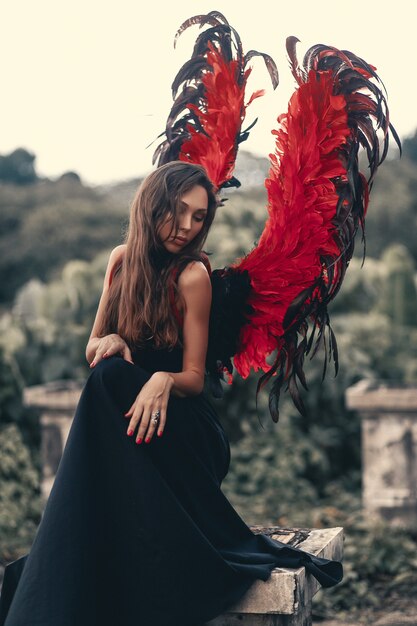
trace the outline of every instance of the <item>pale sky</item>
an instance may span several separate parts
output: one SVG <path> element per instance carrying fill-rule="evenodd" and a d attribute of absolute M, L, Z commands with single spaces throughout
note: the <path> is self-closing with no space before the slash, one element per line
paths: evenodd
<path fill-rule="evenodd" d="M 36 154 L 37 174 L 54 178 L 69 170 L 77 171 L 85 183 L 93 185 L 139 176 L 150 171 L 153 148 L 145 148 L 163 129 L 172 102 L 170 85 L 180 66 L 190 57 L 194 41 L 200 31 L 196 25 L 181 36 L 174 51 L 173 40 L 177 28 L 188 17 L 213 10 L 221 11 L 241 36 L 244 52 L 253 49 L 269 53 L 279 66 L 280 84 L 274 93 L 262 61 L 256 58 L 248 86 L 248 98 L 254 89 L 267 88 L 267 94 L 248 107 L 245 126 L 258 116 L 259 120 L 243 147 L 265 157 L 274 149 L 272 130 L 279 114 L 285 111 L 294 86 L 286 58 L 285 40 L 290 34 L 299 37 L 298 52 L 300 59 L 311 45 L 322 43 L 350 50 L 375 66 L 387 88 L 391 120 L 402 138 L 411 135 L 417 127 L 417 77 L 415 71 L 417 56 L 414 9 L 408 0 L 398 0 L 394 3 L 351 0 L 345 2 L 300 0 L 296 2 L 257 0 L 245 3 L 240 0 L 149 2 L 129 0 L 106 1 L 102 0 L 15 0 L 3 1 L 0 5 L 1 110 L 0 123 L 0 155 L 21 146 Z"/>

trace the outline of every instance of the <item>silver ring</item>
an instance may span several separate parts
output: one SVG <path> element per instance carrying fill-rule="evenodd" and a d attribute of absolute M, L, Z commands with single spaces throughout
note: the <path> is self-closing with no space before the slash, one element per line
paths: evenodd
<path fill-rule="evenodd" d="M 160 410 L 156 410 L 151 416 L 151 421 L 155 423 L 157 423 L 159 420 L 160 414 Z"/>

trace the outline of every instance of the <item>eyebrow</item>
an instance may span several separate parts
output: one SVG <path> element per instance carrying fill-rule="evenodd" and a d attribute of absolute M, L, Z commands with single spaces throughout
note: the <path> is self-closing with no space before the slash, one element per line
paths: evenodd
<path fill-rule="evenodd" d="M 209 210 L 206 208 L 199 208 L 197 209 L 195 210 L 197 211 L 201 211 L 206 212 Z M 181 200 L 180 203 L 181 204 L 186 206 L 189 207 L 189 204 Z"/>

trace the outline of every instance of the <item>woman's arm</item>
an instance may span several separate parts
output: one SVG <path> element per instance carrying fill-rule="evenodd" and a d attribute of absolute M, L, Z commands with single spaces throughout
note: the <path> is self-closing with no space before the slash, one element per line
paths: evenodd
<path fill-rule="evenodd" d="M 150 442 L 157 426 L 150 420 L 152 412 L 158 409 L 160 413 L 160 421 L 158 427 L 158 436 L 162 436 L 165 426 L 168 401 L 171 394 L 181 397 L 196 395 L 202 392 L 204 386 L 205 364 L 208 340 L 208 331 L 211 301 L 211 281 L 206 268 L 203 263 L 197 261 L 189 264 L 180 275 L 178 282 L 179 289 L 184 299 L 185 307 L 183 325 L 183 370 L 178 373 L 159 371 L 155 372 L 142 388 L 132 405 L 124 416 L 130 418 L 126 433 L 132 437 L 140 419 L 136 442 L 140 444 L 144 437 L 147 444 Z"/>
<path fill-rule="evenodd" d="M 208 332 L 212 293 L 210 277 L 206 268 L 202 262 L 197 261 L 189 264 L 180 275 L 178 281 L 178 287 L 184 299 L 185 306 L 183 326 L 183 370 L 179 373 L 169 373 L 172 379 L 171 394 L 181 397 L 199 394 L 204 389 L 205 365 L 208 341 Z"/>
<path fill-rule="evenodd" d="M 86 358 L 89 363 L 97 362 L 96 355 L 101 358 L 102 354 L 97 355 L 97 352 L 104 338 L 97 337 L 96 334 L 102 322 L 105 309 L 107 305 L 108 295 L 110 285 L 113 273 L 115 268 L 122 259 L 125 251 L 126 245 L 122 244 L 113 249 L 110 255 L 104 279 L 103 289 L 99 303 L 95 319 L 86 348 Z M 124 341 L 117 335 L 108 335 L 108 344 L 114 343 L 111 338 L 117 341 L 117 337 L 120 341 Z M 102 352 L 105 352 L 106 348 L 103 343 L 103 348 Z"/>

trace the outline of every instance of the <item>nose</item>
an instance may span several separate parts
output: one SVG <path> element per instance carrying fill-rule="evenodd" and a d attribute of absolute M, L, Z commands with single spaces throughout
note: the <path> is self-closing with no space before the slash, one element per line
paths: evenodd
<path fill-rule="evenodd" d="M 179 230 L 182 231 L 189 231 L 191 228 L 191 215 L 187 214 L 183 214 L 180 218 L 179 223 Z"/>

